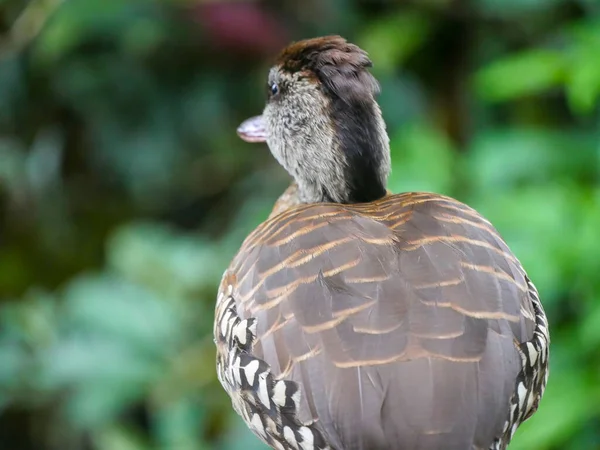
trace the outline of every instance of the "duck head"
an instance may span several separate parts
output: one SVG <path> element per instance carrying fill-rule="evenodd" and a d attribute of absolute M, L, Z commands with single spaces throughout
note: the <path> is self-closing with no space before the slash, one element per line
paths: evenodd
<path fill-rule="evenodd" d="M 328 36 L 296 42 L 284 49 L 269 72 L 267 82 L 267 101 L 262 115 L 246 120 L 237 130 L 240 137 L 249 142 L 266 142 L 273 155 L 294 179 L 297 185 L 298 200 L 303 203 L 329 202 L 352 203 L 370 202 L 385 196 L 390 164 L 389 142 L 380 108 L 375 99 L 379 91 L 378 83 L 369 70 L 372 64 L 366 52 L 339 36 Z"/>

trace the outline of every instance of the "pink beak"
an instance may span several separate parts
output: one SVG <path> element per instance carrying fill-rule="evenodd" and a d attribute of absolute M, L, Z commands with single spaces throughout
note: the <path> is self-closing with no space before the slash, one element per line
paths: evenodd
<path fill-rule="evenodd" d="M 262 116 L 256 116 L 246 120 L 237 128 L 237 132 L 240 137 L 246 142 L 255 143 L 266 142 L 267 135 Z"/>

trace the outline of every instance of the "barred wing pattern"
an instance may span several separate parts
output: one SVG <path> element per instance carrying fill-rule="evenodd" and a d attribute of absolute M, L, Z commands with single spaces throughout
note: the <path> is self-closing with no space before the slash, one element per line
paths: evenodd
<path fill-rule="evenodd" d="M 536 410 L 548 376 L 548 327 L 535 287 L 492 225 L 472 209 L 454 199 L 424 192 L 388 196 L 377 202 L 361 205 L 320 204 L 297 206 L 262 223 L 245 241 L 222 280 L 216 310 L 215 334 L 219 378 L 232 399 L 234 408 L 263 441 L 275 449 L 504 449 L 518 426 Z"/>

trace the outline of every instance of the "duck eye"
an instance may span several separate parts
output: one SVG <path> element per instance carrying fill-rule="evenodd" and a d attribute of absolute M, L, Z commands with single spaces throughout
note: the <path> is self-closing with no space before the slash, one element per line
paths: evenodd
<path fill-rule="evenodd" d="M 274 82 L 269 87 L 269 91 L 272 97 L 278 94 L 279 92 L 279 88 L 278 84 Z"/>

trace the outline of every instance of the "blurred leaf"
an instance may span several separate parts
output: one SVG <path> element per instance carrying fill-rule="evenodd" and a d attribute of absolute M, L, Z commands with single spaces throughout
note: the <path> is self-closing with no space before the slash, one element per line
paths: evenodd
<path fill-rule="evenodd" d="M 594 133 L 583 133 L 562 131 L 558 132 L 552 129 L 520 128 L 490 130 L 475 135 L 468 159 L 463 162 L 474 190 L 481 191 L 494 191 L 518 186 L 524 183 L 551 181 L 576 177 L 594 179 L 597 170 L 595 166 L 597 139 Z"/>
<path fill-rule="evenodd" d="M 109 401 L 109 397 L 121 398 L 123 393 L 130 392 L 134 395 L 138 395 L 147 387 L 148 383 L 157 377 L 160 373 L 161 365 L 159 361 L 148 358 L 138 354 L 124 342 L 99 336 L 87 338 L 80 333 L 75 338 L 61 342 L 48 352 L 44 359 L 45 364 L 44 371 L 40 375 L 42 385 L 51 389 L 58 387 L 65 387 L 76 388 L 80 396 L 90 397 L 99 402 Z M 118 385 L 121 392 L 113 391 Z M 78 401 L 83 408 L 85 401 Z"/>
<path fill-rule="evenodd" d="M 595 56 L 598 52 L 597 49 L 594 53 L 590 52 L 584 56 L 580 56 L 581 60 L 572 65 L 567 80 L 567 95 L 571 108 L 579 114 L 583 114 L 592 112 L 596 105 L 600 92 L 600 64 Z"/>
<path fill-rule="evenodd" d="M 23 374 L 27 366 L 28 359 L 23 349 L 15 342 L 5 338 L 0 341 L 0 359 L 2 363 L 0 366 L 0 410 L 3 409 L 11 398 L 12 392 L 20 386 Z"/>
<path fill-rule="evenodd" d="M 98 382 L 80 385 L 74 388 L 66 404 L 66 412 L 69 422 L 73 424 L 76 430 L 93 429 L 107 423 L 117 417 L 132 404 L 142 399 L 146 394 L 147 385 L 144 377 L 134 379 L 106 382 Z M 105 363 L 120 363 L 118 359 L 109 358 Z"/>
<path fill-rule="evenodd" d="M 179 337 L 179 329 L 177 325 L 179 312 L 172 303 L 159 297 L 153 292 L 111 274 L 81 276 L 72 281 L 67 287 L 64 294 L 65 320 L 70 329 L 78 333 L 97 333 L 111 340 L 116 339 L 128 346 L 134 346 L 132 350 L 145 353 L 166 356 Z"/>
<path fill-rule="evenodd" d="M 584 21 L 571 28 L 571 34 L 574 41 L 572 45 L 568 74 L 566 82 L 567 96 L 570 106 L 576 113 L 583 114 L 589 113 L 595 108 L 600 92 L 600 63 L 597 56 L 600 51 L 600 20 Z"/>
<path fill-rule="evenodd" d="M 199 410 L 194 403 L 186 399 L 180 401 L 169 405 L 158 412 L 155 416 L 157 433 L 159 437 L 160 448 L 167 449 L 190 450 L 207 450 L 211 448 L 198 439 L 198 435 L 203 431 L 202 429 L 208 412 L 205 410 Z"/>
<path fill-rule="evenodd" d="M 475 75 L 475 85 L 476 93 L 483 99 L 489 101 L 505 101 L 532 94 L 536 94 L 558 86 L 564 81 L 566 72 L 566 64 L 562 54 L 555 51 L 540 49 L 529 50 L 494 61 L 478 71 Z"/>
<path fill-rule="evenodd" d="M 582 322 L 578 331 L 582 345 L 587 351 L 593 351 L 600 348 L 600 298 L 596 296 L 596 297 L 592 299 L 594 307 L 585 314 Z"/>
<path fill-rule="evenodd" d="M 219 243 L 210 241 L 192 236 L 178 235 L 173 230 L 159 224 L 145 223 L 133 223 L 118 230 L 109 240 L 107 246 L 107 257 L 110 265 L 127 278 L 148 286 L 167 295 L 178 296 L 213 285 L 215 279 L 219 279 L 228 262 L 229 256 L 222 254 L 218 247 Z"/>
<path fill-rule="evenodd" d="M 38 375 L 40 387 L 45 390 L 54 390 L 58 388 L 69 392 L 65 406 L 69 420 L 77 427 L 89 428 L 102 424 L 116 415 L 134 401 L 143 397 L 152 382 L 160 376 L 162 369 L 159 362 L 141 356 L 121 342 L 99 337 L 87 338 L 80 334 L 72 339 L 63 341 L 47 353 L 44 359 L 43 371 Z"/>
<path fill-rule="evenodd" d="M 391 138 L 392 170 L 387 189 L 395 193 L 410 191 L 427 191 L 443 193 L 450 193 L 453 182 L 453 170 L 454 154 L 452 145 L 446 136 L 428 125 L 415 123 L 406 125 L 397 131 Z"/>
<path fill-rule="evenodd" d="M 418 50 L 428 36 L 431 28 L 430 18 L 421 11 L 402 9 L 393 14 L 389 14 L 376 21 L 369 24 L 358 39 L 358 43 L 369 52 L 370 57 L 374 62 L 374 71 L 381 74 L 393 72 L 412 54 Z"/>
<path fill-rule="evenodd" d="M 597 276 L 600 272 L 600 243 L 598 236 L 598 230 L 600 230 L 600 189 L 597 188 L 589 197 L 583 197 L 580 208 L 581 218 L 581 227 L 577 229 L 574 240 L 573 247 L 573 252 L 577 260 L 576 273 L 579 278 L 585 284 L 595 283 L 591 289 L 600 289 L 600 280 Z M 597 322 L 599 330 L 600 328 L 600 322 Z M 598 305 L 600 308 L 600 301 Z"/>
<path fill-rule="evenodd" d="M 33 348 L 39 348 L 44 349 L 52 345 L 55 341 L 58 335 L 56 325 L 59 315 L 56 296 L 40 289 L 35 288 L 31 288 L 19 303 L 11 303 L 4 305 L 2 309 L 3 335 L 14 342 L 22 343 Z"/>
<path fill-rule="evenodd" d="M 104 428 L 93 434 L 93 441 L 96 443 L 98 450 L 152 450 L 153 447 L 145 443 L 140 437 L 131 430 L 122 426 L 112 426 Z"/>

